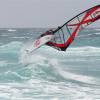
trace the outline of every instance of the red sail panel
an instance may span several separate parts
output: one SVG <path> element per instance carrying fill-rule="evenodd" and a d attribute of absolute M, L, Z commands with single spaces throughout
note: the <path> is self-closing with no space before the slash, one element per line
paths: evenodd
<path fill-rule="evenodd" d="M 59 50 L 64 51 L 65 51 L 67 47 L 71 44 L 77 34 L 87 26 L 96 21 L 99 19 L 100 19 L 100 5 L 93 7 L 79 14 L 70 20 L 60 27 L 57 28 L 54 32 L 54 38 L 50 41 L 47 43 L 45 43 L 49 46 L 51 46 Z"/>

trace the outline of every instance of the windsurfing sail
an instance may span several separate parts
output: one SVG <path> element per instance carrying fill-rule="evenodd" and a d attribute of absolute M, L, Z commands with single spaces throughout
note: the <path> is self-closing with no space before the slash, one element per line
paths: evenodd
<path fill-rule="evenodd" d="M 37 49 L 38 48 L 45 44 L 52 47 L 56 48 L 56 49 L 61 51 L 65 51 L 72 42 L 78 33 L 82 30 L 87 26 L 96 21 L 100 19 L 100 5 L 98 5 L 96 6 L 91 8 L 79 14 L 67 22 L 63 25 L 59 27 L 55 30 L 50 30 L 40 35 L 41 36 L 37 38 L 28 49 L 25 50 L 30 53 Z"/>
<path fill-rule="evenodd" d="M 55 30 L 54 30 L 53 34 L 54 32 L 54 38 L 52 38 L 48 43 L 47 41 L 46 45 L 51 46 L 61 51 L 65 51 L 72 42 L 78 33 L 82 30 L 87 26 L 96 21 L 99 19 L 100 19 L 100 5 L 98 5 L 96 6 L 91 8 L 79 14 L 67 22 L 63 25 L 59 27 Z"/>

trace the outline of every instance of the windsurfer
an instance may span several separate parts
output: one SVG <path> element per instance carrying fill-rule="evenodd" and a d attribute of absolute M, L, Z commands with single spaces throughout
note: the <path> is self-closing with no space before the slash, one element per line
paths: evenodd
<path fill-rule="evenodd" d="M 53 35 L 54 34 L 52 29 L 49 30 L 44 33 L 39 36 L 42 37 L 46 35 Z"/>

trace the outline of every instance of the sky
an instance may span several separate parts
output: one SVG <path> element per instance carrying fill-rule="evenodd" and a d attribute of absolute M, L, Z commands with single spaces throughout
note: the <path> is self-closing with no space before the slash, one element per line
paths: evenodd
<path fill-rule="evenodd" d="M 100 0 L 0 0 L 0 28 L 9 28 L 9 27 L 13 28 L 20 27 L 18 28 L 27 27 L 34 27 L 38 28 L 39 27 L 43 28 L 47 27 L 56 27 L 61 25 L 70 19 L 74 16 L 85 10 L 94 6 L 100 4 Z M 92 26 L 100 26 L 100 21 L 98 21 Z"/>

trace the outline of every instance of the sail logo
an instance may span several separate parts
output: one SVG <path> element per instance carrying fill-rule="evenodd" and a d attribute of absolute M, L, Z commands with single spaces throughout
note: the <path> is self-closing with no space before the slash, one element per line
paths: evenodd
<path fill-rule="evenodd" d="M 37 39 L 34 44 L 36 48 L 38 45 L 39 47 L 40 41 L 40 39 Z"/>

